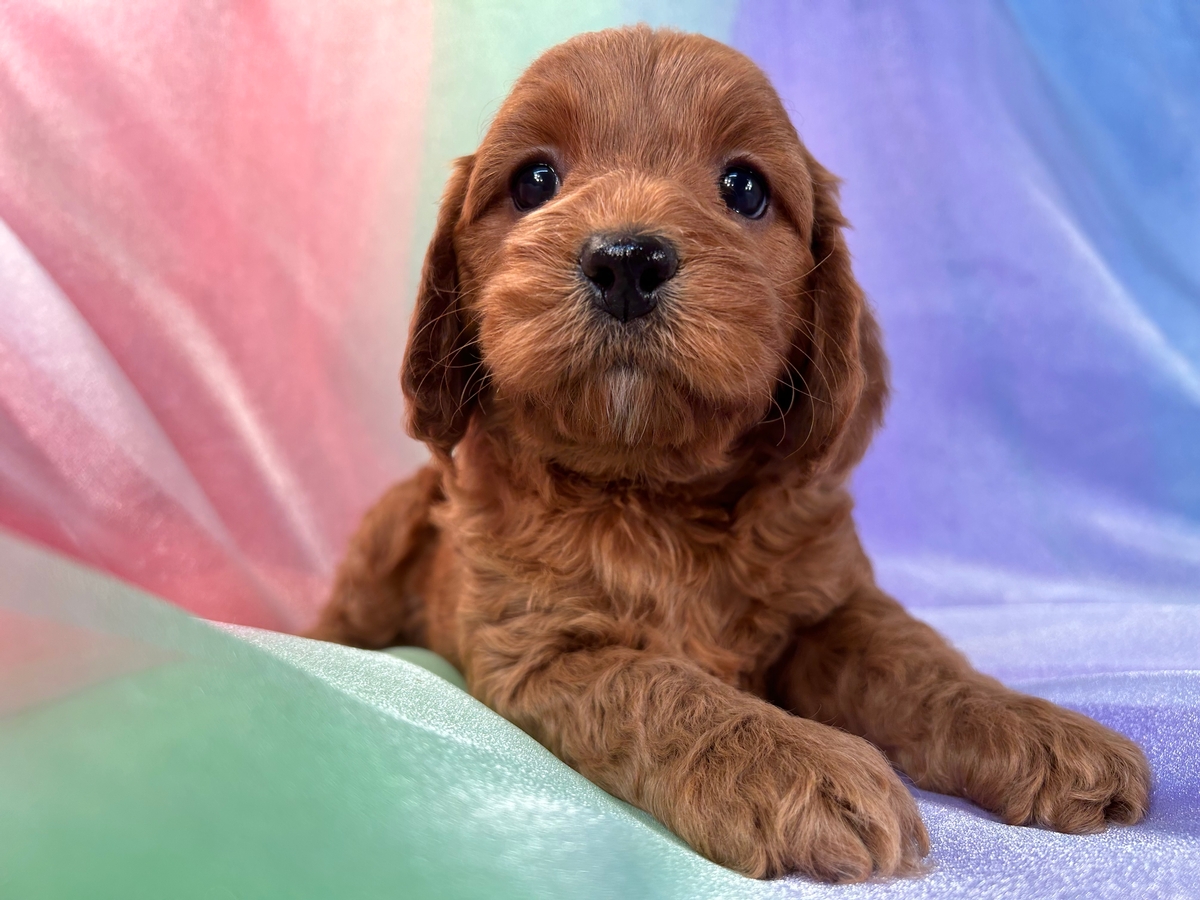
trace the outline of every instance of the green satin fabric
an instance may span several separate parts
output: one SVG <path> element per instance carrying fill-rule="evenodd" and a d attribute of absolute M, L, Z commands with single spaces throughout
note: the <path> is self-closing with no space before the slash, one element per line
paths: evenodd
<path fill-rule="evenodd" d="M 0 665 L 5 714 L 0 719 L 0 896 L 7 898 L 330 898 L 727 897 L 771 892 L 770 886 L 743 879 L 699 857 L 656 822 L 599 789 L 442 676 L 398 656 L 355 650 L 262 631 L 211 626 L 124 585 L 11 539 L 0 537 L 0 628 L 15 647 Z M 455 678 L 447 663 L 422 650 L 402 654 Z"/>

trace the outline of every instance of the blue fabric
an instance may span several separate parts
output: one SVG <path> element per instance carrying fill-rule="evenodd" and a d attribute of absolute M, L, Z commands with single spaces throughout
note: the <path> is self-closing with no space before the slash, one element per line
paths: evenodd
<path fill-rule="evenodd" d="M 878 310 L 894 368 L 890 417 L 855 480 L 860 525 L 883 585 L 962 647 L 977 665 L 1016 687 L 1082 710 L 1135 738 L 1149 753 L 1156 780 L 1151 814 L 1145 824 L 1086 839 L 1004 827 L 963 803 L 922 795 L 938 870 L 928 880 L 846 891 L 853 896 L 1125 897 L 1200 896 L 1200 634 L 1196 629 L 1200 598 L 1200 5 L 1193 3 L 910 2 L 885 5 L 758 0 L 743 5 L 733 41 L 769 71 L 815 156 L 841 177 L 857 272 Z"/>
<path fill-rule="evenodd" d="M 845 180 L 843 195 L 858 273 L 879 312 L 893 366 L 894 395 L 887 423 L 856 479 L 860 523 L 884 582 L 909 604 L 1045 600 L 1200 601 L 1200 4 L 1184 3 L 911 2 L 885 5 L 755 0 L 742 6 L 733 41 L 769 71 L 814 155 Z"/>

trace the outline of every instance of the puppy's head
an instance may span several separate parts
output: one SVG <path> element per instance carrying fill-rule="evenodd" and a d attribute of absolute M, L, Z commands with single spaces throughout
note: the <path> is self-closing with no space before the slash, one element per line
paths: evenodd
<path fill-rule="evenodd" d="M 502 418 L 518 439 L 566 467 L 601 477 L 689 480 L 716 472 L 747 452 L 799 460 L 815 469 L 848 469 L 861 455 L 882 410 L 885 375 L 876 329 L 850 268 L 833 177 L 807 154 L 766 76 L 744 55 L 703 37 L 639 27 L 581 35 L 545 53 L 518 80 L 475 155 L 458 160 L 445 193 L 423 274 L 402 378 L 414 435 L 447 454 L 478 413 Z"/>

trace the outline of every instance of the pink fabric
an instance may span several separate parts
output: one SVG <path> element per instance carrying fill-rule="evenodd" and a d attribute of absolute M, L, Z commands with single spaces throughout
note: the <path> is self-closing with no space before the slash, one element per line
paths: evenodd
<path fill-rule="evenodd" d="M 103 568 L 207 617 L 274 628 L 295 628 L 311 616 L 353 523 L 384 483 L 411 468 L 423 453 L 403 437 L 396 374 L 408 320 L 408 262 L 430 62 L 432 15 L 428 0 L 394 0 L 390 3 L 272 4 L 103 3 L 6 4 L 0 12 L 0 347 L 0 523 Z"/>

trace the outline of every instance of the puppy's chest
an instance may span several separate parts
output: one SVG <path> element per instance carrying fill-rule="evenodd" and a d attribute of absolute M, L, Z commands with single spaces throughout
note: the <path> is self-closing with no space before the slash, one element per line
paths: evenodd
<path fill-rule="evenodd" d="M 617 621 L 615 630 L 646 647 L 684 656 L 729 682 L 754 690 L 753 679 L 778 656 L 797 628 L 819 621 L 847 597 L 863 564 L 851 517 L 852 501 L 838 486 L 810 485 L 801 476 L 756 484 L 731 507 L 652 496 L 632 490 L 586 490 L 570 483 L 550 485 L 547 476 L 521 477 L 468 441 L 459 477 L 448 482 L 448 504 L 442 524 L 454 533 L 465 579 L 457 618 L 461 629 L 472 630 L 472 623 L 504 621 L 535 611 L 569 628 L 572 616 L 592 622 L 597 614 Z"/>
<path fill-rule="evenodd" d="M 567 602 L 606 613 L 638 630 L 647 644 L 690 659 L 724 680 L 744 685 L 789 631 L 797 610 L 790 591 L 748 572 L 745 539 L 722 516 L 680 515 L 617 501 L 584 510 L 559 510 L 546 514 L 536 541 L 496 531 L 494 548 L 524 561 L 521 569 L 553 582 L 547 603 Z"/>
<path fill-rule="evenodd" d="M 593 539 L 593 577 L 617 616 L 643 625 L 654 641 L 696 663 L 727 682 L 748 688 L 765 663 L 777 655 L 799 619 L 806 617 L 808 605 L 797 585 L 779 575 L 795 568 L 783 555 L 773 560 L 774 579 L 758 572 L 745 536 L 726 520 L 664 515 L 643 516 L 635 508 L 577 523 L 581 538 L 590 533 Z"/>

